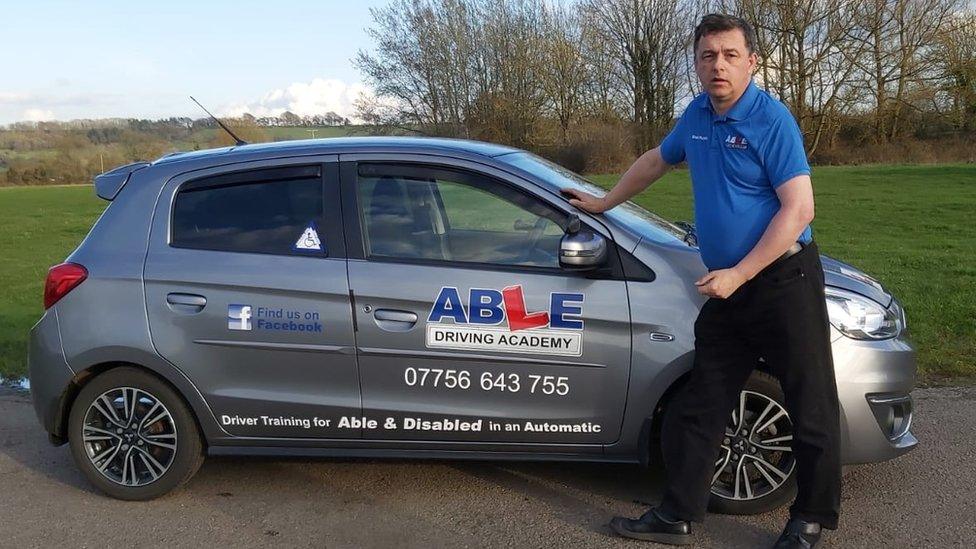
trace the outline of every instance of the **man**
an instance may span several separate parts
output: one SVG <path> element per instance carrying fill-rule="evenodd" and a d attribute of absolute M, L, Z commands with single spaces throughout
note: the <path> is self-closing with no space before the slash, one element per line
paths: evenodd
<path fill-rule="evenodd" d="M 692 178 L 697 232 L 701 256 L 709 272 L 695 283 L 707 298 L 695 323 L 696 355 L 691 377 L 672 405 L 662 429 L 662 448 L 667 480 L 661 504 L 635 520 L 616 516 L 610 524 L 619 535 L 673 544 L 691 543 L 691 522 L 703 521 L 721 440 L 740 391 L 761 357 L 782 384 L 794 430 L 791 444 L 796 461 L 797 496 L 790 510 L 790 519 L 774 547 L 814 547 L 823 528 L 836 530 L 840 503 L 839 412 L 829 338 L 822 267 L 809 225 L 815 213 L 810 173 L 799 128 L 787 108 L 751 82 L 757 60 L 755 32 L 747 22 L 737 17 L 713 14 L 703 17 L 694 34 L 695 69 L 705 92 L 695 98 L 660 146 L 643 154 L 603 198 L 578 191 L 570 191 L 572 205 L 599 214 L 633 196 L 662 176 L 671 166 L 687 160 Z"/>

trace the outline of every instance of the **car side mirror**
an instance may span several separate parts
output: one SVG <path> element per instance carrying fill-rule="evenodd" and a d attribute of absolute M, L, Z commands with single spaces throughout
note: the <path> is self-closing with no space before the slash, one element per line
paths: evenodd
<path fill-rule="evenodd" d="M 566 229 L 566 234 L 560 239 L 559 262 L 561 267 L 572 270 L 589 270 L 597 268 L 603 265 L 607 257 L 607 244 L 605 239 L 602 235 L 586 230 L 582 230 L 579 218 L 574 215 Z"/>
<path fill-rule="evenodd" d="M 695 225 L 686 221 L 678 221 L 674 224 L 686 233 L 683 240 L 691 246 L 698 246 L 698 243 Z"/>

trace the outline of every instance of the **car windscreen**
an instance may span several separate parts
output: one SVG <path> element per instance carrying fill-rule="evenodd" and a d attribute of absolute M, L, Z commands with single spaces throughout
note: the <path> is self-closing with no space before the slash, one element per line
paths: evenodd
<path fill-rule="evenodd" d="M 614 223 L 626 225 L 636 231 L 644 238 L 655 242 L 667 244 L 683 243 L 686 232 L 676 225 L 630 201 L 627 201 L 603 213 Z M 570 188 L 581 190 L 599 196 L 606 194 L 605 190 L 578 174 L 559 165 L 528 152 L 519 152 L 500 155 L 497 159 L 531 174 L 561 189 Z"/>

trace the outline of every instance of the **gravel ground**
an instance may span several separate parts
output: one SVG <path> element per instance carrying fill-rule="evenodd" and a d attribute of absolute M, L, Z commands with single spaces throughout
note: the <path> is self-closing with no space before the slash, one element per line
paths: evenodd
<path fill-rule="evenodd" d="M 286 460 L 210 458 L 184 489 L 153 502 L 131 503 L 112 500 L 94 491 L 76 468 L 66 446 L 51 447 L 34 416 L 28 396 L 0 388 L 0 547 L 178 547 L 183 546 L 294 547 L 658 547 L 614 537 L 606 524 L 614 514 L 636 515 L 660 497 L 662 472 L 624 465 L 381 460 Z M 823 547 L 973 547 L 976 530 L 976 387 L 916 389 L 916 415 L 913 431 L 921 442 L 918 449 L 894 461 L 850 468 L 845 475 L 840 529 L 826 534 Z M 786 518 L 786 509 L 753 517 L 710 515 L 695 531 L 698 547 L 762 547 L 772 544 Z"/>

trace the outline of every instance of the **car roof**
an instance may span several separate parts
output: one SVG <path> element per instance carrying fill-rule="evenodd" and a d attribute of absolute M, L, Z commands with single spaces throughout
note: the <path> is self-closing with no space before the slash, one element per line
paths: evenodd
<path fill-rule="evenodd" d="M 434 152 L 464 153 L 492 157 L 520 151 L 520 149 L 485 142 L 470 140 L 422 137 L 396 136 L 364 137 L 339 137 L 251 144 L 187 152 L 177 152 L 164 156 L 151 164 L 155 166 L 187 161 L 226 160 L 230 157 L 301 155 L 308 154 L 334 154 L 360 152 L 392 152 L 411 153 Z"/>

